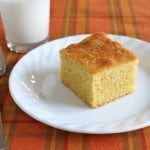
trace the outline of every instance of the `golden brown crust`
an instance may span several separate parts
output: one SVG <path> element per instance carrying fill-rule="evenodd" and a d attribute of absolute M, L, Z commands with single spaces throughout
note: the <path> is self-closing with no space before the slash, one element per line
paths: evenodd
<path fill-rule="evenodd" d="M 72 44 L 65 48 L 60 51 L 61 55 L 64 55 L 72 58 L 83 66 L 87 68 L 91 73 L 95 73 L 101 71 L 105 70 L 104 69 L 116 66 L 133 61 L 134 60 L 138 60 L 138 58 L 131 52 L 122 46 L 122 45 L 115 41 L 113 41 L 106 36 L 106 34 L 102 33 L 96 33 L 86 38 L 80 42 L 76 44 Z"/>

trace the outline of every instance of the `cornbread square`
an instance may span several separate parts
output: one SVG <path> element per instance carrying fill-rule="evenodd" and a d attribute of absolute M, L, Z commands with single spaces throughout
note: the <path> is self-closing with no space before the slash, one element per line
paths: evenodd
<path fill-rule="evenodd" d="M 125 48 L 119 43 L 108 38 L 105 33 L 96 33 L 84 39 L 80 43 L 72 44 L 65 48 L 60 51 L 60 58 L 61 62 L 60 75 L 61 81 L 68 87 L 77 95 L 82 99 L 90 106 L 94 108 L 110 102 L 117 98 L 132 92 L 135 90 L 136 73 L 138 61 L 138 59 L 135 54 Z"/>

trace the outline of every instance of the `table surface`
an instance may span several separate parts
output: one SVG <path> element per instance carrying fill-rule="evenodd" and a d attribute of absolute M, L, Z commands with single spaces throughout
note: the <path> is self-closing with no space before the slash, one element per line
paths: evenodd
<path fill-rule="evenodd" d="M 59 130 L 55 128 L 45 125 L 35 120 L 26 114 L 19 108 L 16 105 L 12 99 L 9 92 L 8 81 L 10 73 L 13 67 L 20 58 L 26 54 L 17 54 L 13 52 L 10 52 L 6 45 L 3 28 L 0 20 L 0 43 L 3 50 L 7 67 L 7 73 L 2 77 L 0 77 L 0 108 L 2 112 L 2 117 L 7 143 L 7 148 L 13 150 L 46 150 L 51 149 L 62 150 L 142 150 L 146 150 L 150 149 L 150 127 L 148 127 L 135 131 L 117 134 L 98 135 L 90 134 L 80 134 Z M 114 34 L 125 35 L 141 39 L 150 42 L 150 0 L 60 0 L 51 0 L 51 7 L 50 30 L 50 40 L 70 35 L 89 33 L 93 33 L 101 31 L 108 33 Z"/>

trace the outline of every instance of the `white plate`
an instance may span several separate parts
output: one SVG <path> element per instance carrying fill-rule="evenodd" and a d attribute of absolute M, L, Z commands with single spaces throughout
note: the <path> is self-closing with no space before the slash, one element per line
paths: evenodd
<path fill-rule="evenodd" d="M 75 36 L 67 37 L 60 39 L 52 41 L 33 50 L 27 54 L 16 64 L 11 73 L 9 80 L 9 87 L 11 95 L 18 106 L 25 112 L 37 120 L 51 126 L 64 130 L 83 133 L 92 133 L 96 134 L 103 133 L 116 133 L 129 131 L 145 127 L 150 125 L 150 57 L 150 44 L 146 42 L 132 38 L 127 37 L 123 36 L 113 35 L 109 35 L 109 37 L 121 43 L 128 48 L 132 50 L 139 56 L 140 60 L 137 75 L 137 90 L 132 94 L 123 97 L 113 102 L 101 107 L 94 109 L 89 108 L 85 103 L 70 90 L 63 85 L 60 81 L 59 76 L 59 50 L 64 47 L 72 43 L 77 42 L 86 37 L 88 35 L 77 35 Z"/>

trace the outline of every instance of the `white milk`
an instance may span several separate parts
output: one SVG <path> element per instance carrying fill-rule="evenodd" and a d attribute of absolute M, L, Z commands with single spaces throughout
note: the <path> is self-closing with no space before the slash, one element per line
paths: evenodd
<path fill-rule="evenodd" d="M 14 43 L 27 44 L 35 43 L 43 40 L 48 37 L 49 31 L 49 17 L 50 13 L 49 10 L 50 4 L 50 0 L 0 0 L 0 10 L 2 18 L 3 25 L 4 27 L 5 33 L 7 40 L 8 40 Z"/>

